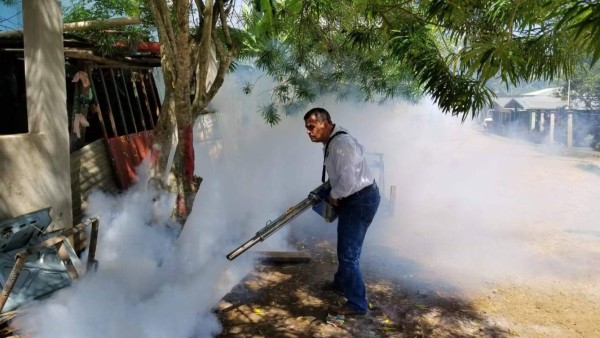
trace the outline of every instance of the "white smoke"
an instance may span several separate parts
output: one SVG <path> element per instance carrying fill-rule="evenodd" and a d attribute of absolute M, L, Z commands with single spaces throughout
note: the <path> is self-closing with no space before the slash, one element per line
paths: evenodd
<path fill-rule="evenodd" d="M 52 297 L 29 308 L 23 320 L 35 337 L 171 337 L 210 336 L 220 331 L 220 325 L 212 310 L 223 296 L 248 273 L 252 266 L 251 253 L 230 262 L 224 256 L 249 238 L 267 222 L 307 196 L 308 192 L 320 184 L 322 154 L 320 145 L 311 143 L 305 133 L 301 114 L 285 117 L 276 128 L 266 125 L 257 111 L 269 97 L 270 80 L 253 73 L 230 75 L 211 107 L 218 111 L 217 118 L 204 118 L 195 130 L 196 174 L 204 178 L 191 214 L 180 237 L 175 240 L 167 216 L 172 197 L 163 195 L 156 202 L 145 186 L 136 186 L 117 198 L 98 193 L 90 197 L 88 214 L 102 217 L 97 257 L 100 263 L 98 272 L 81 278 L 71 287 L 55 293 Z M 582 274 L 592 269 L 586 262 L 561 256 L 549 246 L 531 240 L 555 230 L 571 231 L 571 238 L 592 227 L 600 212 L 593 204 L 598 198 L 598 189 L 574 189 L 576 184 L 592 186 L 598 178 L 583 171 L 571 178 L 573 163 L 550 161 L 538 148 L 485 134 L 472 122 L 461 123 L 459 118 L 444 115 L 428 101 L 415 106 L 394 102 L 384 105 L 350 102 L 342 103 L 326 98 L 313 104 L 329 110 L 335 122 L 348 129 L 371 153 L 383 153 L 384 172 L 379 183 L 384 197 L 378 214 L 367 236 L 363 261 L 367 271 L 378 268 L 391 277 L 418 274 L 421 281 L 432 280 L 458 286 L 493 279 L 540 274 Z M 309 236 L 328 236 L 335 232 L 335 226 L 326 224 L 310 211 L 252 250 L 294 250 L 286 243 L 289 230 Z M 246 81 L 256 82 L 252 95 L 244 95 L 240 89 Z M 393 214 L 389 214 L 391 185 L 397 187 Z"/>
<path fill-rule="evenodd" d="M 212 336 L 220 331 L 220 324 L 212 311 L 222 297 L 249 272 L 253 264 L 252 255 L 248 253 L 231 262 L 225 258 L 226 254 L 251 237 L 270 219 L 274 219 L 307 195 L 312 188 L 320 183 L 320 165 L 314 165 L 314 172 L 306 170 L 304 154 L 313 153 L 317 162 L 319 149 L 312 148 L 303 131 L 303 124 L 289 119 L 282 122 L 281 126 L 272 128 L 265 124 L 257 113 L 257 99 L 243 95 L 233 78 L 226 82 L 220 94 L 212 103 L 219 112 L 217 120 L 205 119 L 195 128 L 196 172 L 203 180 L 192 211 L 181 234 L 177 237 L 176 225 L 169 221 L 170 206 L 174 199 L 151 190 L 142 182 L 118 197 L 96 192 L 90 196 L 87 214 L 100 216 L 100 229 L 96 257 L 99 262 L 98 272 L 79 279 L 70 287 L 54 293 L 49 299 L 32 304 L 22 319 L 24 327 L 32 337 L 168 337 Z M 252 250 L 288 250 L 285 228 Z M 147 163 L 138 169 L 143 181 L 147 173 Z"/>

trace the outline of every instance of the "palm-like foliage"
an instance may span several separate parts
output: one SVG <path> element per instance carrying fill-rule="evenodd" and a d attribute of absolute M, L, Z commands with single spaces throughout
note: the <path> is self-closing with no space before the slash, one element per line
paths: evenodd
<path fill-rule="evenodd" d="M 427 9 L 427 15 L 433 22 L 442 28 L 443 36 L 449 39 L 452 44 L 456 45 L 456 49 L 451 55 L 451 62 L 467 73 L 472 75 L 485 82 L 498 75 L 507 84 L 516 85 L 521 81 L 530 81 L 536 79 L 552 80 L 557 77 L 570 75 L 579 58 L 577 46 L 570 32 L 558 29 L 556 11 L 560 7 L 557 1 L 539 0 L 526 1 L 492 0 L 459 0 L 451 2 L 433 0 Z"/>
<path fill-rule="evenodd" d="M 247 31 L 252 33 L 257 52 L 252 55 L 254 63 L 264 70 L 278 82 L 272 91 L 273 105 L 264 106 L 271 112 L 290 114 L 297 111 L 320 95 L 335 95 L 340 101 L 357 97 L 369 101 L 380 101 L 399 96 L 412 101 L 418 99 L 418 87 L 412 79 L 412 74 L 409 68 L 399 66 L 386 47 L 377 23 L 351 15 L 356 8 L 355 2 L 345 1 L 335 3 L 328 1 L 286 1 L 277 3 L 271 10 L 272 16 L 259 16 L 255 10 L 246 12 Z M 265 23 L 272 19 L 270 24 Z"/>
<path fill-rule="evenodd" d="M 486 86 L 487 81 L 498 78 L 508 87 L 539 79 L 548 80 L 571 77 L 574 67 L 586 53 L 593 53 L 592 63 L 600 57 L 600 4 L 591 1 L 553 0 L 426 0 L 417 2 L 406 0 L 339 0 L 253 0 L 243 3 L 244 28 L 231 28 L 227 37 L 216 27 L 216 36 L 224 42 L 228 39 L 238 46 L 239 58 L 249 58 L 278 82 L 272 91 L 272 102 L 260 109 L 267 122 L 276 123 L 282 114 L 293 113 L 320 95 L 331 94 L 341 99 L 357 98 L 369 101 L 382 101 L 396 96 L 415 102 L 421 94 L 429 95 L 444 112 L 468 117 L 489 104 L 494 94 Z M 95 7 L 85 6 L 91 0 L 77 0 L 74 4 L 70 20 L 113 16 L 118 13 L 142 13 L 146 0 L 108 0 Z M 243 91 L 250 93 L 253 86 L 246 86 Z M 105 33 L 97 39 L 110 39 Z M 192 40 L 197 35 L 192 27 Z"/>
<path fill-rule="evenodd" d="M 268 16 L 249 10 L 258 20 L 248 27 L 260 27 L 255 36 L 258 64 L 278 80 L 287 84 L 284 90 L 273 92 L 277 101 L 281 93 L 293 96 L 280 101 L 300 99 L 310 100 L 317 93 L 335 93 L 343 98 L 356 91 L 363 100 L 381 100 L 397 96 L 414 99 L 421 93 L 431 96 L 445 112 L 467 117 L 489 104 L 494 95 L 485 85 L 491 79 L 499 78 L 507 87 L 540 79 L 549 81 L 570 76 L 585 50 L 600 45 L 581 41 L 584 36 L 600 42 L 600 25 L 594 21 L 600 12 L 599 6 L 587 1 L 580 1 L 576 6 L 565 0 L 531 0 L 525 1 L 503 0 L 428 0 L 424 1 L 370 0 L 343 1 L 315 0 L 310 1 L 282 0 L 278 2 L 261 2 L 261 10 L 270 12 Z"/>
<path fill-rule="evenodd" d="M 561 18 L 557 26 L 560 28 L 565 27 L 566 29 L 575 31 L 575 40 L 580 41 L 583 47 L 587 48 L 588 52 L 592 54 L 592 64 L 596 63 L 600 57 L 600 3 L 589 1 L 580 1 L 572 2 L 568 5 L 559 6 L 554 14 L 557 17 Z"/>
<path fill-rule="evenodd" d="M 1 0 L 0 2 L 8 6 L 13 6 L 17 4 L 19 2 L 16 0 Z"/>
<path fill-rule="evenodd" d="M 463 121 L 468 116 L 467 112 L 475 112 L 485 107 L 491 100 L 494 94 L 479 81 L 471 77 L 469 73 L 454 73 L 449 69 L 435 43 L 427 27 L 422 25 L 405 25 L 392 33 L 391 49 L 401 62 L 411 66 L 417 80 L 423 88 L 441 108 L 443 112 L 462 115 Z"/>
<path fill-rule="evenodd" d="M 143 18 L 143 24 L 107 29 L 90 29 L 73 33 L 94 42 L 98 47 L 100 53 L 106 55 L 114 55 L 118 50 L 116 43 L 121 42 L 131 46 L 135 46 L 141 41 L 152 41 L 152 36 L 151 32 L 153 28 L 145 1 L 141 0 L 107 0 L 103 1 L 81 0 L 74 0 L 64 10 L 65 14 L 63 20 L 66 22 L 74 22 L 90 20 L 104 20 L 116 17 L 129 16 Z"/>

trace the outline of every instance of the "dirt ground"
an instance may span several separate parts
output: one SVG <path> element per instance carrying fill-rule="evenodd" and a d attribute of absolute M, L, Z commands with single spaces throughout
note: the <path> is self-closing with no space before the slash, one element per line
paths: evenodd
<path fill-rule="evenodd" d="M 510 335 L 510 331 L 491 322 L 474 305 L 455 298 L 418 290 L 403 286 L 402 280 L 377 279 L 377 270 L 369 269 L 365 271 L 371 311 L 364 317 L 348 317 L 341 321 L 332 320 L 327 311 L 329 306 L 342 304 L 345 298 L 329 291 L 322 290 L 322 285 L 336 271 L 335 252 L 330 240 L 311 243 L 300 243 L 302 247 L 313 254 L 309 263 L 285 264 L 272 264 L 260 261 L 252 273 L 223 298 L 217 312 L 225 330 L 217 337 L 396 337 L 505 336 Z"/>
<path fill-rule="evenodd" d="M 221 300 L 217 313 L 223 326 L 223 331 L 218 337 L 464 337 L 600 337 L 600 297 L 592 298 L 590 292 L 599 292 L 600 288 L 584 280 L 574 282 L 523 280 L 513 280 L 488 285 L 469 301 L 456 296 L 446 290 L 429 288 L 415 289 L 410 275 L 392 279 L 381 277 L 377 266 L 365 269 L 366 280 L 371 310 L 365 317 L 346 318 L 342 321 L 331 320 L 327 311 L 329 306 L 343 303 L 345 298 L 321 289 L 323 283 L 335 272 L 335 253 L 331 241 L 316 241 L 312 243 L 298 243 L 299 247 L 312 253 L 312 260 L 307 263 L 280 263 L 258 262 L 254 271 Z"/>
<path fill-rule="evenodd" d="M 600 273 L 592 268 L 600 263 L 600 228 L 573 229 L 566 215 L 567 223 L 528 223 L 518 235 L 528 245 L 528 249 L 546 265 L 566 263 L 573 271 L 562 275 L 535 272 L 492 279 L 466 292 L 457 292 L 450 281 L 443 283 L 433 282 L 427 278 L 427 270 L 414 270 L 411 259 L 397 259 L 391 263 L 373 255 L 363 256 L 362 263 L 371 310 L 366 316 L 338 320 L 328 316 L 327 308 L 344 302 L 343 297 L 321 289 L 324 282 L 330 279 L 336 268 L 334 236 L 294 238 L 296 249 L 312 254 L 312 259 L 308 263 L 278 264 L 258 261 L 252 272 L 223 298 L 215 311 L 223 327 L 220 338 L 231 337 L 600 337 Z M 520 155 L 541 158 L 545 164 L 529 171 L 524 182 L 551 182 L 560 176 L 564 186 L 549 185 L 559 194 L 566 195 L 600 182 L 600 167 L 597 154 L 541 154 L 535 149 L 530 153 Z M 559 212 L 581 214 L 587 211 L 576 209 L 581 205 L 575 204 Z M 395 264 L 394 270 L 400 273 L 389 274 L 391 264 Z"/>

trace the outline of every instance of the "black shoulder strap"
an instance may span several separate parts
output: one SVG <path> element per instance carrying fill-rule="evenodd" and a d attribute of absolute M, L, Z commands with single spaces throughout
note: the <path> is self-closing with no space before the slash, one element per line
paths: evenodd
<path fill-rule="evenodd" d="M 337 136 L 343 134 L 347 134 L 347 132 L 343 131 L 338 131 L 329 138 L 326 144 L 324 152 L 324 159 L 322 173 L 322 181 L 324 184 L 325 180 L 326 170 L 325 160 L 328 156 L 328 148 L 331 141 Z"/>

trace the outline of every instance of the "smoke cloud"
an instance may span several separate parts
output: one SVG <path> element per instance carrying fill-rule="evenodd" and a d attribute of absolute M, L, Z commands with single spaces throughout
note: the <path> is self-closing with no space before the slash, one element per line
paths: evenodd
<path fill-rule="evenodd" d="M 196 174 L 204 178 L 191 214 L 179 238 L 167 218 L 172 197 L 161 195 L 142 184 L 119 196 L 109 196 L 99 192 L 92 195 L 87 213 L 101 218 L 97 257 L 100 265 L 97 273 L 85 276 L 46 300 L 32 304 L 22 321 L 35 337 L 182 337 L 215 335 L 221 328 L 212 310 L 221 298 L 251 270 L 253 262 L 249 253 L 230 262 L 224 256 L 253 235 L 270 219 L 274 219 L 320 184 L 322 145 L 310 143 L 303 127 L 302 114 L 285 117 L 276 128 L 266 125 L 256 110 L 269 99 L 270 81 L 254 71 L 230 75 L 211 106 L 219 113 L 201 118 L 195 130 Z M 422 278 L 462 287 L 486 281 L 517 276 L 562 274 L 581 275 L 592 269 L 586 262 L 562 255 L 553 248 L 559 240 L 551 234 L 557 230 L 575 239 L 592 226 L 600 211 L 591 204 L 599 198 L 597 189 L 574 189 L 574 184 L 591 186 L 599 178 L 592 173 L 574 168 L 577 163 L 549 158 L 542 149 L 485 134 L 471 121 L 461 123 L 459 118 L 444 115 L 427 100 L 417 106 L 393 102 L 383 105 L 339 101 L 324 98 L 313 104 L 329 110 L 335 122 L 348 129 L 370 152 L 382 154 L 384 167 L 373 169 L 384 197 L 378 214 L 366 240 L 363 263 L 368 267 L 378 266 L 392 277 L 416 274 Z M 309 236 L 331 235 L 336 230 L 309 211 L 252 250 L 292 250 L 286 242 L 290 230 Z M 243 95 L 241 88 L 246 81 L 256 82 L 252 95 Z M 390 201 L 390 186 L 396 187 L 396 200 Z"/>

